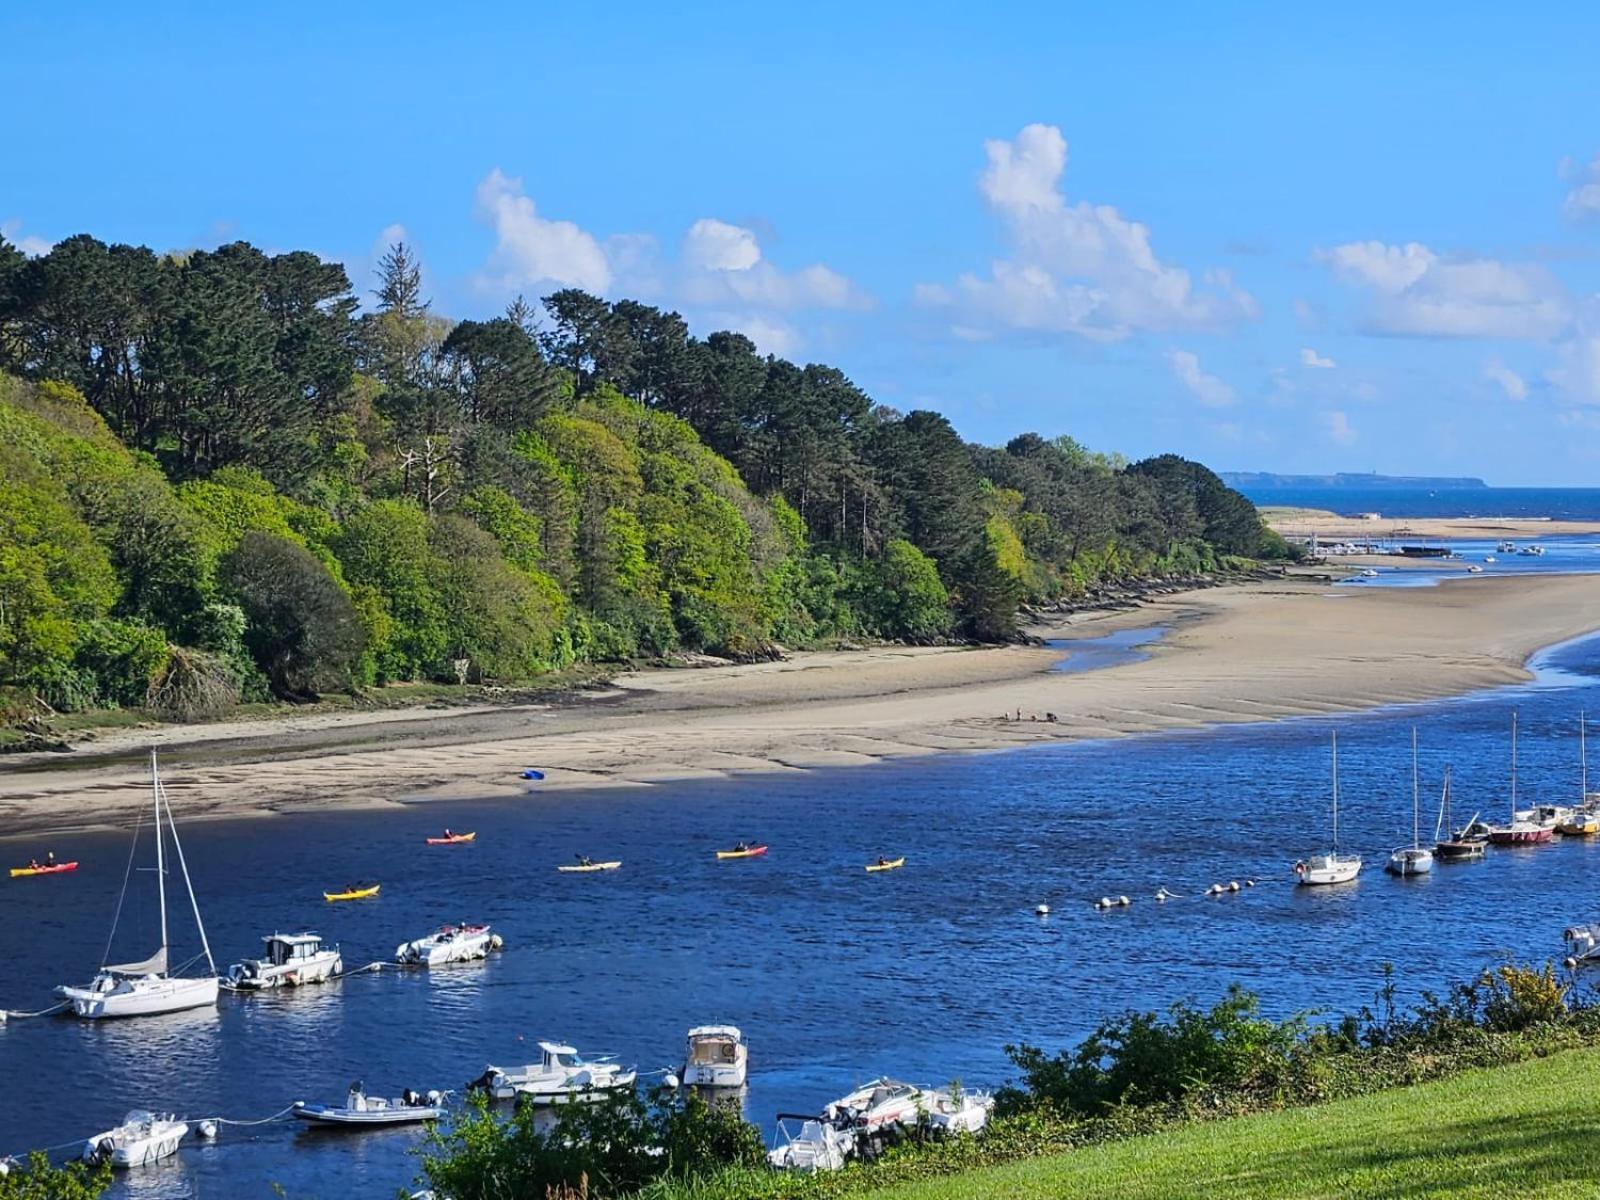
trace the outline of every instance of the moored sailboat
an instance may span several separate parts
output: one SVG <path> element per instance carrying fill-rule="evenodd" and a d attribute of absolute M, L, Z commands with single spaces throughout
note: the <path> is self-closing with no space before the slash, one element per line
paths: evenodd
<path fill-rule="evenodd" d="M 1512 716 L 1510 791 L 1510 821 L 1506 826 L 1491 826 L 1488 836 L 1491 843 L 1499 845 L 1528 845 L 1549 842 L 1553 836 L 1554 824 L 1544 824 L 1534 819 L 1535 812 L 1518 812 L 1517 807 L 1517 739 L 1518 719 L 1515 709 Z"/>
<path fill-rule="evenodd" d="M 181 846 L 159 774 L 156 753 L 152 749 L 150 758 L 155 819 L 156 873 L 159 901 L 161 947 L 147 959 L 132 963 L 103 965 L 87 987 L 58 986 L 55 993 L 70 1004 L 75 1015 L 89 1019 L 156 1015 L 216 1005 L 219 982 Z M 166 900 L 163 813 L 189 897 L 203 953 L 173 969 L 169 962 L 169 938 Z M 203 957 L 210 972 L 197 978 L 180 973 Z M 107 951 L 115 937 L 115 920 Z M 127 879 L 125 875 L 122 899 L 126 897 Z M 135 829 L 135 847 L 139 830 Z"/>
<path fill-rule="evenodd" d="M 1332 740 L 1332 849 L 1326 852 L 1311 856 L 1296 863 L 1295 870 L 1300 886 L 1332 885 L 1354 881 L 1363 865 L 1359 855 L 1344 855 L 1339 852 L 1338 831 L 1338 803 L 1339 799 L 1338 772 L 1337 733 L 1333 732 Z"/>
<path fill-rule="evenodd" d="M 1417 754 L 1417 731 L 1413 726 L 1412 740 L 1413 842 L 1410 847 L 1399 847 L 1391 853 L 1386 868 L 1390 873 L 1405 877 L 1431 873 L 1434 861 L 1433 853 L 1420 844 L 1420 801 Z"/>
<path fill-rule="evenodd" d="M 1450 796 L 1451 770 L 1448 766 L 1445 772 L 1440 812 L 1436 828 L 1435 858 L 1439 861 L 1464 861 L 1482 858 L 1486 851 L 1488 840 L 1476 813 L 1466 825 L 1458 830 L 1453 830 Z"/>
<path fill-rule="evenodd" d="M 1600 835 L 1600 808 L 1590 794 L 1587 785 L 1586 735 L 1586 714 L 1580 711 L 1579 731 L 1580 735 L 1580 804 L 1570 812 L 1566 819 L 1556 825 L 1556 832 L 1569 838 Z"/>

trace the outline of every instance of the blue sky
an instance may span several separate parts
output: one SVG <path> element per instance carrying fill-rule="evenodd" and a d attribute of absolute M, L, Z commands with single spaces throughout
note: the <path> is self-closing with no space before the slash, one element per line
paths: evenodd
<path fill-rule="evenodd" d="M 437 311 L 462 318 L 496 312 L 510 295 L 571 284 L 680 309 L 698 332 L 740 327 L 773 353 L 837 364 L 884 404 L 943 410 L 966 436 L 993 442 L 1029 428 L 1137 456 L 1172 449 L 1225 469 L 1471 473 L 1498 483 L 1600 484 L 1600 5 L 1237 5 L 802 5 L 437 6 L 116 5 L 86 0 L 70 12 L 0 12 L 0 67 L 12 117 L 0 166 L 0 228 L 31 251 L 77 231 L 174 250 L 244 237 L 268 249 L 308 248 L 345 262 L 364 291 L 377 249 L 399 231 L 422 252 Z"/>

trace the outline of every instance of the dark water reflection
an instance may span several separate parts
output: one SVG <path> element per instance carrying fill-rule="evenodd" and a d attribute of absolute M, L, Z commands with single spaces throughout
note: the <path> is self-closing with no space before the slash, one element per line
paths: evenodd
<path fill-rule="evenodd" d="M 1521 710 L 1521 784 L 1526 800 L 1576 797 L 1578 708 L 1600 709 L 1600 640 L 1551 651 L 1540 685 L 1339 720 L 1345 841 L 1370 857 L 1360 882 L 1344 889 L 1294 890 L 1289 865 L 1327 840 L 1326 719 L 893 765 L 597 794 L 427 806 L 396 814 L 341 814 L 187 826 L 186 848 L 220 963 L 254 952 L 261 934 L 310 924 L 343 944 L 348 965 L 390 956 L 396 944 L 448 919 L 487 918 L 506 935 L 508 951 L 486 963 L 426 972 L 370 974 L 310 990 L 223 1001 L 219 1011 L 116 1024 L 31 1019 L 0 1030 L 0 1151 L 66 1142 L 109 1126 L 131 1107 L 169 1107 L 193 1116 L 260 1117 L 299 1099 L 336 1099 L 356 1077 L 378 1090 L 459 1086 L 487 1065 L 527 1062 L 539 1038 L 558 1038 L 653 1069 L 681 1060 L 683 1031 L 697 1022 L 735 1021 L 752 1040 L 751 1118 L 815 1107 L 878 1071 L 927 1082 L 1001 1083 L 1009 1074 L 1000 1046 L 1018 1038 L 1059 1045 L 1117 1008 L 1215 996 L 1232 979 L 1259 991 L 1271 1011 L 1348 1010 L 1370 999 L 1390 961 L 1407 996 L 1460 979 L 1500 954 L 1557 955 L 1562 926 L 1595 917 L 1600 845 L 1573 842 L 1504 852 L 1403 883 L 1380 873 L 1386 851 L 1410 837 L 1409 728 L 1420 725 L 1427 829 L 1445 764 L 1454 765 L 1458 816 L 1506 809 L 1509 710 Z M 173 1164 L 129 1174 L 118 1195 L 242 1197 L 388 1195 L 412 1178 L 414 1132 L 329 1137 L 277 1123 L 186 1149 Z M 100 957 L 126 854 L 125 837 L 80 835 L 53 847 L 85 862 L 76 875 L 0 887 L 0 1005 L 42 1008 L 54 982 L 83 979 Z M 320 890 L 364 875 L 384 881 L 378 901 L 326 905 Z M 620 872 L 559 876 L 553 868 L 577 852 L 624 859 Z M 718 863 L 711 852 L 743 836 L 771 842 L 766 859 Z M 443 825 L 480 830 L 473 847 L 426 848 L 421 839 Z M 153 938 L 153 916 L 135 894 L 130 907 L 129 954 Z M 1220 900 L 1197 898 L 1211 881 L 1253 878 L 1261 885 Z M 861 869 L 880 854 L 908 856 L 905 870 L 874 876 Z M 1097 914 L 1089 901 L 1106 893 L 1133 896 L 1130 909 Z M 1160 884 L 1187 898 L 1159 906 L 1149 899 Z M 8 862 L 44 847 L 0 844 Z"/>

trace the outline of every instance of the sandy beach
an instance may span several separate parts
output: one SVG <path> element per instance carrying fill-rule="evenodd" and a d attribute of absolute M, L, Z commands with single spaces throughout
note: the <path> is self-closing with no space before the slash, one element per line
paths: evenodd
<path fill-rule="evenodd" d="M 166 747 L 164 776 L 175 803 L 188 819 L 389 805 L 428 798 L 507 795 L 527 790 L 518 773 L 530 765 L 547 773 L 540 790 L 636 785 L 741 773 L 855 765 L 930 753 L 995 750 L 1050 742 L 1348 710 L 1438 697 L 1527 679 L 1524 661 L 1542 647 L 1600 627 L 1600 576 L 1465 579 L 1423 589 L 1356 589 L 1297 579 L 1203 590 L 1166 598 L 1134 611 L 1075 618 L 1045 635 L 1094 636 L 1116 628 L 1164 625 L 1168 631 L 1145 661 L 1076 674 L 1053 670 L 1063 655 L 1052 648 L 886 648 L 796 655 L 784 662 L 694 670 L 642 670 L 564 704 L 416 713 L 355 714 L 113 732 L 75 755 L 19 756 L 0 764 L 0 809 L 9 834 L 126 824 L 147 794 L 141 749 L 155 741 Z"/>

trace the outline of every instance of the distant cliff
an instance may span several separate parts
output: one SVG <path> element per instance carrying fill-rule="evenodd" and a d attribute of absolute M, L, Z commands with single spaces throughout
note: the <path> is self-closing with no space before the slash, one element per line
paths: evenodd
<path fill-rule="evenodd" d="M 1440 490 L 1482 489 L 1488 486 L 1481 478 L 1469 477 L 1393 476 L 1365 473 L 1338 473 L 1326 475 L 1291 475 L 1266 472 L 1221 472 L 1220 476 L 1228 486 L 1238 489 L 1306 488 L 1334 488 L 1354 490 L 1421 488 Z"/>

